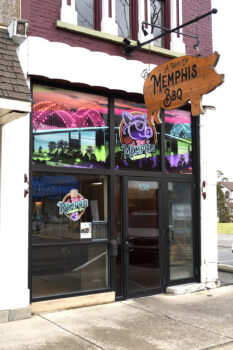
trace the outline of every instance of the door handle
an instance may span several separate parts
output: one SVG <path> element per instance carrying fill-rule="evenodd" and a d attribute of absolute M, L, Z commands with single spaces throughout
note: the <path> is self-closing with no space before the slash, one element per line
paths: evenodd
<path fill-rule="evenodd" d="M 116 240 L 111 240 L 111 256 L 116 257 L 118 254 L 118 245 Z"/>
<path fill-rule="evenodd" d="M 133 249 L 129 240 L 125 241 L 125 244 L 129 252 L 134 251 L 134 249 Z"/>
<path fill-rule="evenodd" d="M 167 234 L 167 242 L 168 244 L 171 243 L 170 238 L 170 234 L 171 236 L 171 240 L 174 241 L 174 230 L 168 229 Z"/>

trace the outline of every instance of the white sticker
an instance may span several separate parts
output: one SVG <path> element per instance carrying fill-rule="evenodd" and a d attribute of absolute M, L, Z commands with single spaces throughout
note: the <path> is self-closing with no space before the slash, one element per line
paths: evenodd
<path fill-rule="evenodd" d="M 92 238 L 92 223 L 90 222 L 81 222 L 80 227 L 80 238 L 83 239 L 88 239 Z"/>

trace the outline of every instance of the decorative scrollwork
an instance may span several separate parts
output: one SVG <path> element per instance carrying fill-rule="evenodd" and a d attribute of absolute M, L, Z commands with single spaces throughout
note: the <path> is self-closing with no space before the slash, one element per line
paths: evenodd
<path fill-rule="evenodd" d="M 149 75 L 150 74 L 150 70 L 148 69 L 144 69 L 141 74 L 141 76 L 145 81 L 146 79 Z"/>

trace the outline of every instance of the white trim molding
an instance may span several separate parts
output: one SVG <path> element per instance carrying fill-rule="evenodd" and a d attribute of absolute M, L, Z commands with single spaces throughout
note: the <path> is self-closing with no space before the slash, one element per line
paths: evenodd
<path fill-rule="evenodd" d="M 29 102 L 17 100 L 10 99 L 0 98 L 0 116 L 1 114 L 1 110 L 5 109 L 6 110 L 12 110 L 20 112 L 27 112 L 27 113 L 31 112 L 31 102 Z"/>
<path fill-rule="evenodd" d="M 76 25 L 77 25 L 77 12 L 75 8 L 75 0 L 71 0 L 70 6 L 69 4 L 68 6 L 67 0 L 62 0 L 60 12 L 60 20 L 66 22 Z"/>
<path fill-rule="evenodd" d="M 182 0 L 175 0 L 171 0 L 170 4 L 171 18 L 171 29 L 172 29 L 178 26 L 177 19 L 177 1 L 178 1 L 179 11 L 179 25 L 183 24 L 182 23 Z M 183 35 L 180 35 L 178 38 L 178 34 L 174 33 L 171 33 L 171 37 L 170 48 L 171 50 L 180 52 L 185 53 L 186 51 L 185 44 L 183 41 Z M 182 32 L 182 30 L 179 31 Z"/>
<path fill-rule="evenodd" d="M 109 15 L 109 1 L 105 0 L 106 1 L 102 1 L 102 16 L 101 27 L 101 31 L 104 32 L 118 36 L 118 27 L 115 21 L 115 0 L 111 0 L 112 5 L 111 9 L 112 14 L 110 18 Z"/>

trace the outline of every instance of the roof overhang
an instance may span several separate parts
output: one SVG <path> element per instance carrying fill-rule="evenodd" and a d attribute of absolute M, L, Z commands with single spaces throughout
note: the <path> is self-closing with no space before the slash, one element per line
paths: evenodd
<path fill-rule="evenodd" d="M 8 99 L 0 98 L 0 125 L 2 125 L 19 118 L 24 116 L 31 112 L 31 108 L 32 108 L 31 102 L 23 101 Z"/>

